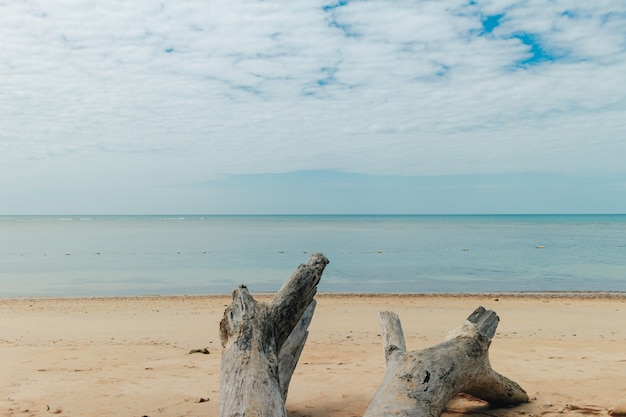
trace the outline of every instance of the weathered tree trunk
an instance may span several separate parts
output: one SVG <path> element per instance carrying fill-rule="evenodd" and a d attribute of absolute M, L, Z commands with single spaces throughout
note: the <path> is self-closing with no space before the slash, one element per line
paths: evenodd
<path fill-rule="evenodd" d="M 380 312 L 385 357 L 386 373 L 384 379 L 367 408 L 364 417 L 401 416 L 424 416 L 435 417 L 440 415 L 448 401 L 458 393 L 466 393 L 496 405 L 511 405 L 529 401 L 527 394 L 518 384 L 492 370 L 488 356 L 488 350 L 499 320 L 495 312 L 480 307 L 471 314 L 463 325 L 449 333 L 445 341 L 430 348 L 419 351 L 407 352 L 399 318 L 394 312 Z"/>
<path fill-rule="evenodd" d="M 286 417 L 285 404 L 289 383 L 308 334 L 307 330 L 314 311 L 316 289 L 324 269 L 329 262 L 323 254 L 313 254 L 306 263 L 299 266 L 269 303 L 261 303 L 254 300 L 244 285 L 234 289 L 232 304 L 226 308 L 220 327 L 220 337 L 223 348 L 221 366 L 219 417 Z"/>

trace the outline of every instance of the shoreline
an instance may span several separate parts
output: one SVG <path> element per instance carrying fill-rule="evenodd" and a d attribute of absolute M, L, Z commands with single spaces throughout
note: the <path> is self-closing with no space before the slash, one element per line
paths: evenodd
<path fill-rule="evenodd" d="M 370 293 L 346 292 L 317 292 L 316 297 L 333 298 L 425 298 L 478 298 L 493 297 L 504 298 L 526 298 L 530 299 L 553 298 L 594 299 L 626 299 L 626 291 L 509 291 L 505 292 L 466 292 L 410 293 L 388 293 L 374 292 Z M 23 296 L 0 296 L 0 302 L 12 300 L 89 300 L 144 299 L 215 299 L 227 297 L 231 297 L 230 293 L 222 294 L 171 294 L 161 295 L 157 294 L 139 295 L 85 295 Z M 276 292 L 250 292 L 254 297 L 271 298 Z"/>

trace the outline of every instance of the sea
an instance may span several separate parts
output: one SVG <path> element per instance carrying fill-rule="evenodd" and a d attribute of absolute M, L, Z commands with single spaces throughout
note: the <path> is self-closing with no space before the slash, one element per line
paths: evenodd
<path fill-rule="evenodd" d="M 270 215 L 248 216 L 188 215 L 94 216 L 64 215 L 60 216 L 0 216 L 0 297 L 115 296 L 227 294 L 243 283 L 254 293 L 276 291 L 295 269 L 313 253 L 322 252 L 330 261 L 317 288 L 321 292 L 377 293 L 612 292 L 626 292 L 626 215 Z"/>

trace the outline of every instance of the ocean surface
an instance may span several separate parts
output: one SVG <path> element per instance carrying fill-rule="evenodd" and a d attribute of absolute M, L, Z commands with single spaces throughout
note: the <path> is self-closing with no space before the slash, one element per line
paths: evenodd
<path fill-rule="evenodd" d="M 228 294 L 239 284 L 246 284 L 251 292 L 276 291 L 295 268 L 314 252 L 323 252 L 331 260 L 317 289 L 326 292 L 394 293 L 523 292 L 546 291 L 626 291 L 626 215 L 320 215 L 316 216 L 0 216 L 0 297 L 31 296 L 76 296 Z"/>

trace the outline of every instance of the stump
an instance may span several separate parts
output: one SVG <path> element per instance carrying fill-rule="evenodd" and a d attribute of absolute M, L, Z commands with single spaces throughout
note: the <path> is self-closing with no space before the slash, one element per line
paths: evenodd
<path fill-rule="evenodd" d="M 219 417 L 286 417 L 285 403 L 291 378 L 307 338 L 309 325 L 315 309 L 314 297 L 322 274 L 329 260 L 319 253 L 313 255 L 292 274 L 270 302 L 266 303 L 257 302 L 243 285 L 235 289 L 231 305 L 227 307 L 220 325 L 220 337 L 223 348 L 221 366 Z M 399 318 L 394 312 L 380 312 L 386 371 L 383 381 L 369 404 L 364 417 L 421 416 L 435 417 L 440 415 L 448 401 L 457 394 L 463 392 L 497 405 L 511 405 L 529 401 L 526 392 L 516 383 L 494 371 L 489 363 L 488 350 L 499 320 L 495 312 L 480 307 L 471 314 L 463 325 L 449 333 L 445 341 L 430 348 L 419 351 L 407 352 Z"/>
<path fill-rule="evenodd" d="M 306 263 L 299 266 L 288 279 L 270 302 L 266 303 L 256 302 L 243 284 L 234 290 L 232 304 L 226 308 L 220 327 L 220 337 L 223 348 L 221 366 L 219 417 L 286 417 L 285 404 L 290 380 L 307 338 L 309 325 L 315 308 L 314 298 L 318 284 L 325 267 L 330 262 L 324 255 L 317 253 L 312 255 Z"/>
<path fill-rule="evenodd" d="M 464 324 L 449 333 L 445 341 L 432 347 L 419 351 L 407 352 L 399 317 L 393 312 L 380 312 L 385 359 L 386 373 L 382 382 L 368 406 L 363 417 L 404 416 L 424 416 L 435 417 L 440 416 L 447 402 L 459 393 L 466 393 L 495 405 L 512 405 L 530 401 L 528 395 L 519 385 L 494 371 L 489 363 L 488 350 L 499 320 L 495 312 L 479 307 L 468 318 Z"/>

